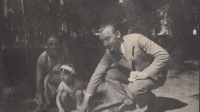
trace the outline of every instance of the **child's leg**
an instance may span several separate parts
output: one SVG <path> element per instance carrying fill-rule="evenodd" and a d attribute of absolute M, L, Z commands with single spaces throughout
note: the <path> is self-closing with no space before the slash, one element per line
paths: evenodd
<path fill-rule="evenodd" d="M 75 94 L 75 98 L 77 103 L 77 108 L 78 110 L 80 105 L 81 105 L 84 95 L 82 90 L 77 90 Z"/>
<path fill-rule="evenodd" d="M 71 98 L 67 92 L 62 92 L 61 97 L 61 102 L 63 109 L 67 112 L 71 110 L 70 102 Z"/>

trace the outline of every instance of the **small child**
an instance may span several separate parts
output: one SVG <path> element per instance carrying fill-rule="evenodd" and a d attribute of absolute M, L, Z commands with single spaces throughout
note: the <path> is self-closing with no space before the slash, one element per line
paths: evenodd
<path fill-rule="evenodd" d="M 62 78 L 62 81 L 58 87 L 56 101 L 57 107 L 58 105 L 59 112 L 69 112 L 74 109 L 78 109 L 79 111 L 79 107 L 82 102 L 84 96 L 83 89 L 83 82 L 80 81 L 74 78 L 75 73 L 73 68 L 68 65 L 62 65 L 60 69 L 60 74 Z"/>

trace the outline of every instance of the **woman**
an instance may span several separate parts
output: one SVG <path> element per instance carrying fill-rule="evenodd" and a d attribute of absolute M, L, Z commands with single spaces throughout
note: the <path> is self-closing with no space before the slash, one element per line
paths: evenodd
<path fill-rule="evenodd" d="M 37 91 L 36 100 L 38 105 L 37 110 L 40 111 L 44 110 L 46 106 L 48 106 L 51 102 L 51 100 L 55 97 L 56 93 L 55 89 L 56 90 L 61 80 L 58 79 L 60 79 L 59 70 L 62 64 L 72 64 L 72 62 L 69 54 L 68 49 L 61 44 L 61 41 L 57 35 L 54 34 L 48 37 L 45 42 L 47 50 L 42 53 L 39 57 L 37 61 L 36 70 L 36 78 L 37 76 L 36 87 Z"/>

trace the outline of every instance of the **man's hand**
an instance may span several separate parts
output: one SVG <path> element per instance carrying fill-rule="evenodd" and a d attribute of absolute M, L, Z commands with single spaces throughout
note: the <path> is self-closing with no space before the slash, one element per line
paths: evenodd
<path fill-rule="evenodd" d="M 59 63 L 53 67 L 52 72 L 55 73 L 59 73 L 60 67 L 61 67 L 61 63 Z"/>
<path fill-rule="evenodd" d="M 137 71 L 133 72 L 133 70 L 130 74 L 130 78 L 128 78 L 129 81 L 133 83 L 135 80 L 140 80 L 147 79 L 149 77 L 146 73 Z"/>
<path fill-rule="evenodd" d="M 90 97 L 90 96 L 85 95 L 82 103 L 80 106 L 80 112 L 87 112 L 88 110 L 88 105 Z"/>

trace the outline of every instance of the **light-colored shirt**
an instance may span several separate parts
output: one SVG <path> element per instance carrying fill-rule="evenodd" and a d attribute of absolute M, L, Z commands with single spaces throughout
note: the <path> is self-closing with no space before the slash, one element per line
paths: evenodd
<path fill-rule="evenodd" d="M 65 92 L 70 93 L 68 94 L 72 97 L 74 97 L 75 94 L 77 90 L 83 90 L 83 82 L 80 81 L 76 79 L 75 80 L 74 79 L 75 83 L 73 87 L 69 87 L 63 80 L 58 87 L 57 91 L 61 92 Z"/>

